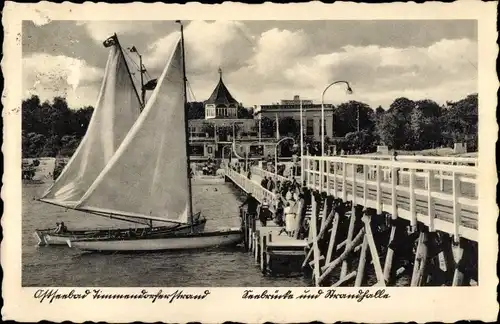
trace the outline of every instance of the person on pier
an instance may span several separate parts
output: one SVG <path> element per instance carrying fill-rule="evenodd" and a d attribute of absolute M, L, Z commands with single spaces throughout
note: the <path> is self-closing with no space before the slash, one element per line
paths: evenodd
<path fill-rule="evenodd" d="M 283 202 L 281 197 L 278 197 L 277 207 L 276 208 L 275 223 L 279 226 L 283 226 L 284 224 L 284 207 Z"/>
<path fill-rule="evenodd" d="M 252 193 L 248 193 L 246 200 L 239 206 L 241 208 L 246 205 L 247 205 L 247 214 L 254 219 L 256 217 L 258 205 L 259 204 L 257 200 L 253 197 Z"/>
<path fill-rule="evenodd" d="M 269 218 L 273 218 L 271 216 L 270 208 L 269 210 L 269 205 L 266 198 L 264 198 L 261 205 L 259 212 L 259 219 L 261 223 L 261 226 L 264 227 L 267 225 L 267 221 Z"/>

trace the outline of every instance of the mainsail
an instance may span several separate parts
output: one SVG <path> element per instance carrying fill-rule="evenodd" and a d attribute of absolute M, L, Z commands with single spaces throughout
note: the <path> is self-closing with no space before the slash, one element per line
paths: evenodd
<path fill-rule="evenodd" d="M 185 105 L 184 90 L 185 84 L 183 75 L 182 56 L 180 40 L 178 39 L 171 44 L 171 55 L 159 79 L 156 87 L 139 117 L 114 155 L 76 207 L 76 209 L 91 212 L 126 216 L 152 220 L 182 223 L 187 223 L 190 214 L 187 169 L 187 159 L 184 114 Z"/>
<path fill-rule="evenodd" d="M 69 208 L 74 208 L 84 195 L 110 160 L 140 114 L 141 105 L 134 85 L 130 76 L 125 58 L 119 44 L 117 43 L 111 46 L 105 70 L 104 78 L 95 108 L 85 136 L 69 162 L 51 188 L 39 200 Z"/>

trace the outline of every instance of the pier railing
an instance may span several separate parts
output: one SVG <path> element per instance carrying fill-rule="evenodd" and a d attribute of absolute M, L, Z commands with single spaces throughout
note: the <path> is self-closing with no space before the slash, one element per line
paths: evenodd
<path fill-rule="evenodd" d="M 262 187 L 261 185 L 254 181 L 249 179 L 244 175 L 226 166 L 225 175 L 229 177 L 233 182 L 246 192 L 251 194 L 261 203 L 265 197 L 268 202 L 270 209 L 274 211 L 274 207 L 277 203 L 277 196 L 270 191 Z"/>
<path fill-rule="evenodd" d="M 279 175 L 276 174 L 272 172 L 267 171 L 261 168 L 254 166 L 252 167 L 251 168 L 251 172 L 252 174 L 260 176 L 262 178 L 266 177 L 274 179 L 276 182 L 276 180 L 282 182 L 289 180 L 291 180 L 289 178 Z"/>
<path fill-rule="evenodd" d="M 473 166 L 451 165 L 436 163 L 421 163 L 401 161 L 394 161 L 386 159 L 339 157 L 304 156 L 304 178 L 308 187 L 322 191 L 326 193 L 363 206 L 376 209 L 378 213 L 386 212 L 398 217 L 409 220 L 412 226 L 416 226 L 418 221 L 428 226 L 430 231 L 440 230 L 452 234 L 456 239 L 463 237 L 477 241 L 478 215 L 477 193 L 476 188 L 477 168 Z"/>

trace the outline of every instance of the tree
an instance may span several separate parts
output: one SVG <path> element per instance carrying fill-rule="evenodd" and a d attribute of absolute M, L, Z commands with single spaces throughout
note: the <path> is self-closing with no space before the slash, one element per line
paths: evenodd
<path fill-rule="evenodd" d="M 411 115 L 411 129 L 413 141 L 412 149 L 421 149 L 434 148 L 442 144 L 441 124 L 440 119 L 442 111 L 441 107 L 435 102 L 431 100 L 420 100 L 416 102 Z"/>
<path fill-rule="evenodd" d="M 346 138 L 347 150 L 348 151 L 353 154 L 362 154 L 369 153 L 375 151 L 377 139 L 374 133 L 368 130 L 361 130 L 363 131 L 349 133 L 344 137 Z"/>
<path fill-rule="evenodd" d="M 298 134 L 300 137 L 300 128 L 299 121 L 297 121 L 291 117 L 285 117 L 279 121 L 279 128 L 280 136 L 285 136 L 296 137 Z"/>
<path fill-rule="evenodd" d="M 456 102 L 448 102 L 440 120 L 443 126 L 443 135 L 447 144 L 451 146 L 455 142 L 466 142 L 469 150 L 473 151 L 477 151 L 478 139 L 478 94 L 471 94 L 465 98 Z"/>
<path fill-rule="evenodd" d="M 411 115 L 415 106 L 415 102 L 406 98 L 397 98 L 391 105 L 388 111 L 382 117 L 378 126 L 377 132 L 383 142 L 388 146 L 394 149 L 407 149 L 412 147 L 414 143 L 413 140 L 413 135 L 410 128 L 411 122 Z"/>
<path fill-rule="evenodd" d="M 374 111 L 370 107 L 370 106 L 364 103 L 356 101 L 349 101 L 349 102 L 341 104 L 335 108 L 334 115 L 334 126 L 333 128 L 335 136 L 342 137 L 348 133 L 357 131 L 358 123 L 358 110 L 359 112 L 359 126 L 360 130 L 374 131 L 375 127 Z"/>
<path fill-rule="evenodd" d="M 261 120 L 261 128 L 262 136 L 265 137 L 273 137 L 276 132 L 276 125 L 275 121 L 267 117 L 262 117 Z"/>
<path fill-rule="evenodd" d="M 202 102 L 190 102 L 186 105 L 188 105 L 188 111 L 187 115 L 189 120 L 192 119 L 203 119 L 205 118 L 205 114 L 204 103 Z"/>
<path fill-rule="evenodd" d="M 253 117 L 253 109 L 251 110 L 246 108 L 241 105 L 238 107 L 237 114 L 238 118 L 243 119 L 252 119 Z"/>

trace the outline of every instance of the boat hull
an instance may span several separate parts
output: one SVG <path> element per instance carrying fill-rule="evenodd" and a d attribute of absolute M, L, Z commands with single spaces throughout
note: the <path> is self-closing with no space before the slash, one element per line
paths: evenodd
<path fill-rule="evenodd" d="M 103 252 L 107 251 L 118 252 L 126 252 L 169 251 L 180 250 L 199 249 L 235 245 L 241 242 L 243 238 L 243 234 L 241 230 L 237 229 L 208 232 L 183 234 L 177 233 L 156 238 L 111 239 L 94 239 L 68 240 L 69 247 L 87 251 L 94 251 Z"/>
<path fill-rule="evenodd" d="M 91 230 L 71 231 L 66 233 L 58 234 L 53 233 L 53 230 L 35 230 L 35 236 L 38 241 L 38 246 L 59 245 L 67 246 L 69 240 L 97 238 L 108 238 L 110 233 L 117 234 L 122 233 L 126 233 L 129 229 L 114 229 L 112 230 Z M 179 226 L 173 225 L 174 226 L 157 227 L 153 233 L 149 234 L 152 237 L 160 236 L 169 233 L 191 233 L 191 225 L 183 225 Z M 206 220 L 201 220 L 193 226 L 193 231 L 196 233 L 203 232 L 206 224 Z"/>

